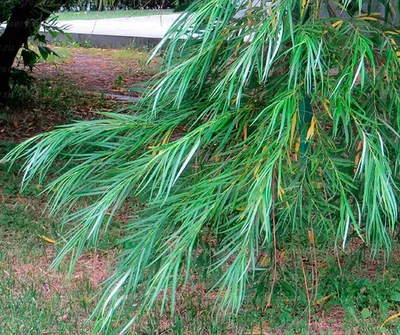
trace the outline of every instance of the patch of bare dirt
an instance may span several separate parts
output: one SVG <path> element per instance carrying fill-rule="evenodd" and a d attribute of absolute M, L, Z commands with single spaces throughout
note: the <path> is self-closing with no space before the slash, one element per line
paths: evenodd
<path fill-rule="evenodd" d="M 153 73 L 150 67 L 145 65 L 145 59 L 148 57 L 138 54 L 136 58 L 134 54 L 123 57 L 119 57 L 119 50 L 107 49 L 91 49 L 77 48 L 72 50 L 72 54 L 66 62 L 58 65 L 43 63 L 38 65 L 34 72 L 35 78 L 63 77 L 83 91 L 98 93 L 119 94 L 124 95 L 137 96 L 137 94 L 129 91 L 129 88 L 136 84 L 149 80 Z"/>
<path fill-rule="evenodd" d="M 342 325 L 345 317 L 345 314 L 342 307 L 338 306 L 334 306 L 330 310 L 321 312 L 321 314 L 317 316 L 316 320 L 312 321 L 311 325 L 311 329 L 315 334 L 328 333 L 334 335 L 345 335 Z"/>
<path fill-rule="evenodd" d="M 76 265 L 75 269 L 71 278 L 67 278 L 66 270 L 51 270 L 50 266 L 56 256 L 55 247 L 47 247 L 43 256 L 35 258 L 34 262 L 23 263 L 19 260 L 13 257 L 11 263 L 13 271 L 19 281 L 31 281 L 41 286 L 41 291 L 43 295 L 50 296 L 55 293 L 59 294 L 69 289 L 73 288 L 81 282 L 87 280 L 94 288 L 99 287 L 101 283 L 109 277 L 111 273 L 110 271 L 113 257 L 115 256 L 113 252 L 101 254 L 85 254 L 80 257 Z M 9 273 L 5 272 L 5 275 L 10 275 Z"/>

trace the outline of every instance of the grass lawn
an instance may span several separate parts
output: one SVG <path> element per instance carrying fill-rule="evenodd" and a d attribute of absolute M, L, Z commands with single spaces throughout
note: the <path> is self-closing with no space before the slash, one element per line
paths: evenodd
<path fill-rule="evenodd" d="M 173 13 L 173 10 L 127 10 L 107 11 L 99 12 L 95 11 L 83 12 L 85 11 L 77 12 L 61 12 L 55 14 L 59 17 L 59 21 L 85 20 L 107 19 L 118 18 L 126 18 L 131 17 L 161 15 L 169 14 Z"/>
<path fill-rule="evenodd" d="M 141 320 L 129 334 L 146 335 L 158 334 L 173 335 L 294 335 L 298 334 L 353 335 L 400 334 L 400 319 L 396 316 L 400 309 L 400 247 L 396 246 L 392 257 L 386 262 L 381 254 L 374 261 L 368 258 L 368 249 L 356 240 L 350 240 L 347 248 L 333 255 L 331 247 L 320 244 L 316 236 L 312 246 L 307 235 L 297 244 L 280 245 L 276 282 L 270 306 L 266 307 L 271 285 L 273 262 L 267 254 L 263 259 L 264 270 L 259 285 L 249 289 L 245 305 L 238 315 L 216 322 L 212 312 L 216 296 L 212 286 L 221 275 L 218 271 L 210 272 L 202 271 L 201 265 L 209 261 L 206 249 L 193 259 L 195 269 L 187 287 L 180 289 L 175 316 L 171 317 L 169 309 L 162 315 L 154 313 Z M 20 186 L 21 177 L 20 166 L 0 166 L 0 335 L 25 334 L 90 334 L 93 321 L 86 322 L 97 301 L 102 282 L 112 272 L 113 260 L 120 250 L 116 243 L 124 234 L 124 225 L 137 214 L 141 204 L 132 199 L 115 218 L 97 249 L 90 249 L 79 259 L 75 272 L 68 278 L 68 260 L 57 270 L 50 269 L 50 265 L 65 242 L 65 235 L 57 218 L 49 217 L 45 209 L 47 198 L 37 180 L 21 191 Z M 148 55 L 134 50 L 103 50 L 76 48 L 55 48 L 61 58 L 52 58 L 45 64 L 39 64 L 40 75 L 33 87 L 23 94 L 19 92 L 22 106 L 12 105 L 6 112 L 0 113 L 0 157 L 4 155 L 18 142 L 38 132 L 52 129 L 55 125 L 67 123 L 74 119 L 88 119 L 96 117 L 94 110 L 109 111 L 118 106 L 116 102 L 105 100 L 103 96 L 88 92 L 90 87 L 123 91 L 125 85 L 133 85 L 133 79 L 146 77 L 152 73 L 144 61 Z M 62 165 L 60 161 L 53 165 L 49 179 L 54 178 Z M 128 305 L 121 316 L 123 321 L 133 314 Z"/>
<path fill-rule="evenodd" d="M 100 284 L 106 277 L 105 268 L 111 268 L 111 260 L 112 250 L 100 250 L 96 254 L 88 252 L 78 263 L 78 270 L 67 280 L 67 269 L 65 265 L 61 266 L 57 271 L 52 271 L 49 267 L 57 251 L 63 242 L 60 229 L 56 221 L 47 217 L 44 210 L 46 198 L 40 194 L 42 189 L 38 184 L 31 185 L 21 193 L 19 189 L 19 178 L 16 174 L 17 167 L 6 174 L 4 167 L 0 167 L 0 195 L 2 199 L 0 206 L 0 331 L 1 335 L 14 334 L 88 334 L 91 323 L 85 324 L 95 303 L 94 295 L 98 290 Z M 0 144 L 0 151 L 2 156 L 13 144 L 6 141 Z"/>

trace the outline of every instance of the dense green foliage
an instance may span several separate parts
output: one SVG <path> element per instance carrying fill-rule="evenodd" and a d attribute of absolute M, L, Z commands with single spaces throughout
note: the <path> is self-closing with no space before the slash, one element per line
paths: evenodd
<path fill-rule="evenodd" d="M 53 52 L 45 45 L 47 41 L 43 31 L 44 30 L 50 33 L 53 37 L 63 31 L 55 24 L 56 18 L 49 19 L 50 15 L 57 10 L 63 5 L 68 4 L 70 0 L 6 0 L 0 4 L 0 24 L 6 23 L 5 29 L 1 28 L 0 41 L 0 100 L 2 104 L 9 101 L 11 97 L 10 92 L 11 86 L 22 84 L 29 84 L 30 80 L 29 76 L 23 71 L 13 69 L 14 64 L 19 52 L 24 65 L 32 69 L 40 57 L 47 59 Z M 41 45 L 38 47 L 39 53 L 35 52 L 29 48 L 29 38 L 32 38 Z"/>
<path fill-rule="evenodd" d="M 62 174 L 49 185 L 52 213 L 62 211 L 69 226 L 69 239 L 55 263 L 72 251 L 72 264 L 87 247 L 97 245 L 115 214 L 129 197 L 139 197 L 147 203 L 138 219 L 132 219 L 120 244 L 123 250 L 98 309 L 98 331 L 108 329 L 125 305 L 136 306 L 138 312 L 147 312 L 159 299 L 175 308 L 176 290 L 190 279 L 201 253 L 203 269 L 222 272 L 214 286 L 220 291 L 216 301 L 217 311 L 239 311 L 243 302 L 251 297 L 246 289 L 261 280 L 272 279 L 271 292 L 261 292 L 267 296 L 272 294 L 276 273 L 277 251 L 283 243 L 301 243 L 307 235 L 312 246 L 317 241 L 335 248 L 345 247 L 349 238 L 360 239 L 374 254 L 382 248 L 390 251 L 397 230 L 399 194 L 400 59 L 398 21 L 399 1 L 391 1 L 379 8 L 368 1 L 325 2 L 281 0 L 257 5 L 239 0 L 211 0 L 197 2 L 172 28 L 161 45 L 166 45 L 165 68 L 143 100 L 134 106 L 130 114 L 107 113 L 101 120 L 76 123 L 33 138 L 20 145 L 6 157 L 5 162 L 25 157 L 24 182 L 28 184 L 37 173 L 43 179 L 55 159 L 64 158 L 66 164 Z M 269 253 L 274 260 L 272 268 L 264 265 Z M 82 199 L 90 204 L 77 210 Z M 119 330 L 126 331 L 134 319 Z"/>
<path fill-rule="evenodd" d="M 16 2 L 16 0 L 4 0 L 0 5 L 0 22 L 5 22 L 8 18 L 10 15 L 11 11 L 14 6 Z"/>

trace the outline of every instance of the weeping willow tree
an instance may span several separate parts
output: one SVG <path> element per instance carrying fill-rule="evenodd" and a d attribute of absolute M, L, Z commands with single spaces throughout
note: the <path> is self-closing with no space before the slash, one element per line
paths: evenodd
<path fill-rule="evenodd" d="M 56 159 L 66 162 L 60 176 L 48 185 L 51 213 L 63 212 L 69 240 L 56 258 L 55 265 L 71 252 L 72 265 L 86 248 L 96 246 L 112 223 L 112 218 L 131 197 L 138 197 L 147 204 L 137 218 L 127 224 L 117 265 L 97 309 L 97 332 L 108 330 L 124 307 L 135 308 L 138 314 L 148 311 L 161 301 L 162 309 L 167 302 L 174 310 L 176 289 L 189 279 L 197 252 L 212 243 L 209 269 L 222 271 L 214 288 L 220 291 L 215 305 L 218 311 L 238 312 L 247 297 L 247 289 L 257 281 L 256 272 L 262 271 L 259 256 L 271 252 L 284 241 L 296 241 L 297 236 L 311 231 L 317 239 L 333 241 L 332 248 L 345 248 L 349 237 L 359 239 L 374 253 L 383 249 L 390 252 L 396 234 L 399 206 L 400 126 L 400 58 L 398 21 L 399 1 L 351 1 L 285 0 L 248 2 L 241 0 L 209 0 L 195 3 L 173 26 L 153 55 L 165 47 L 164 70 L 154 81 L 143 100 L 131 108 L 131 113 L 103 113 L 101 119 L 72 124 L 32 138 L 20 145 L 5 157 L 3 162 L 25 159 L 23 183 L 28 184 L 37 174 L 42 182 Z M 134 318 L 119 329 L 123 333 L 135 322 Z M 84 200 L 90 204 L 84 208 L 79 206 Z"/>

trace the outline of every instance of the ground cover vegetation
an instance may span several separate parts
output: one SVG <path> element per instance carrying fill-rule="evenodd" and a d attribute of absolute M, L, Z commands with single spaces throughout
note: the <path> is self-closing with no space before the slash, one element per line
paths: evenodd
<path fill-rule="evenodd" d="M 145 63 L 149 56 L 148 52 L 129 48 L 119 49 L 96 49 L 85 47 L 79 47 L 72 43 L 63 43 L 65 46 L 49 46 L 56 53 L 45 59 L 40 59 L 24 77 L 30 79 L 19 83 L 13 83 L 7 104 L 0 105 L 0 141 L 7 141 L 15 143 L 42 132 L 52 130 L 55 125 L 63 124 L 78 120 L 98 118 L 97 111 L 108 111 L 125 106 L 127 102 L 138 97 L 141 93 L 131 92 L 131 87 L 149 79 L 157 70 L 155 63 L 150 67 Z M 24 65 L 20 55 L 16 58 L 15 69 L 24 73 Z M 37 50 L 35 45 L 30 45 L 33 51 Z"/>
<path fill-rule="evenodd" d="M 9 164 L 23 158 L 24 186 L 32 182 L 41 184 L 56 161 L 63 166 L 62 172 L 48 184 L 50 214 L 63 213 L 66 244 L 59 252 L 54 265 L 59 265 L 64 257 L 69 257 L 72 271 L 81 254 L 89 248 L 98 247 L 113 227 L 115 217 L 132 198 L 144 205 L 138 215 L 129 219 L 118 242 L 119 257 L 94 314 L 95 332 L 130 332 L 142 315 L 151 315 L 155 310 L 174 315 L 185 301 L 183 292 L 189 287 L 206 283 L 203 291 L 191 292 L 192 296 L 213 292 L 202 309 L 219 319 L 240 317 L 249 308 L 255 308 L 259 319 L 273 323 L 278 314 L 281 325 L 292 321 L 300 310 L 307 315 L 307 321 L 291 331 L 298 333 L 311 327 L 321 305 L 340 302 L 350 315 L 368 320 L 379 310 L 382 324 L 374 325 L 364 322 L 362 331 L 395 331 L 398 303 L 396 272 L 387 261 L 391 254 L 393 264 L 397 263 L 399 160 L 399 59 L 398 2 L 303 2 L 283 0 L 271 3 L 218 0 L 197 2 L 177 21 L 163 41 L 166 51 L 162 51 L 165 67 L 142 100 L 131 107 L 131 113 L 103 113 L 100 119 L 80 122 L 31 138 L 11 151 L 2 162 Z M 382 279 L 373 283 L 372 279 L 358 280 L 353 257 L 361 255 L 378 260 Z"/>

